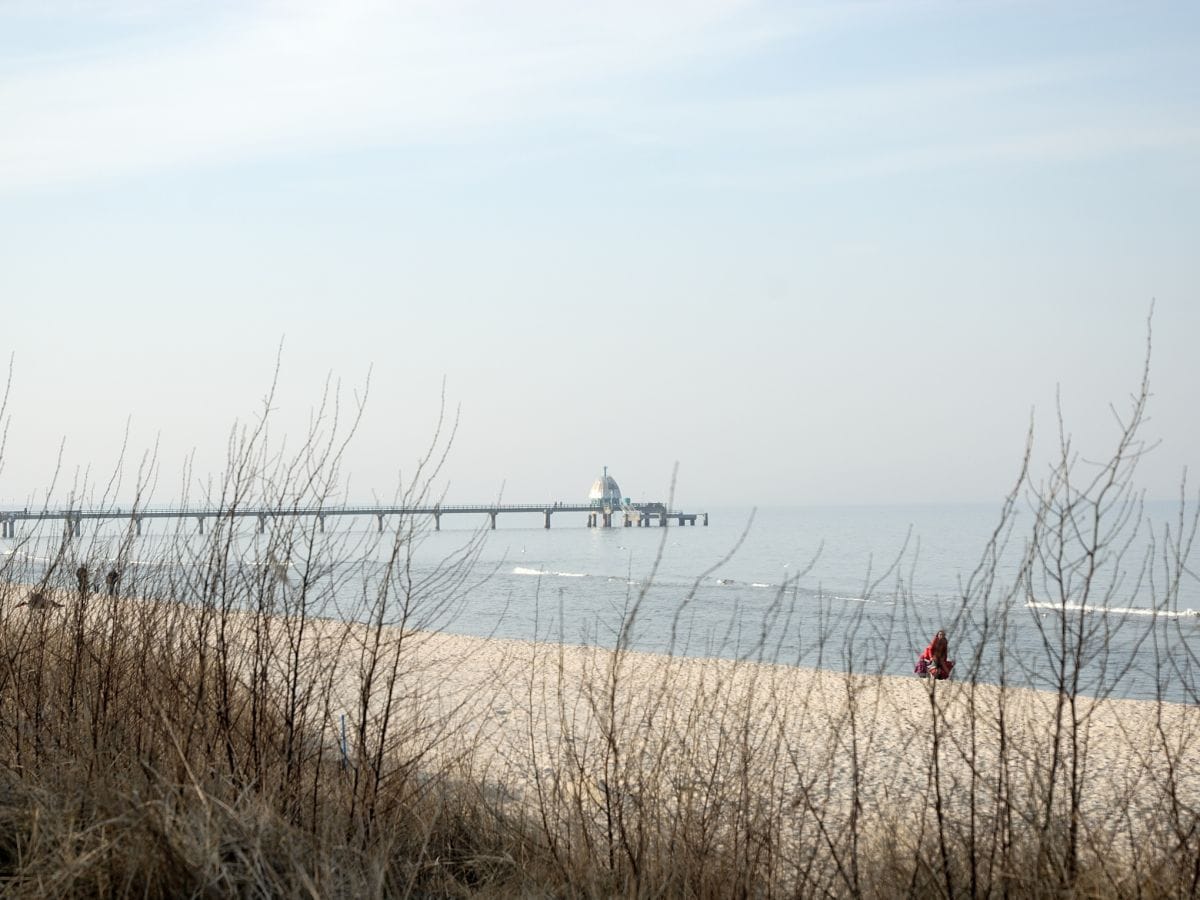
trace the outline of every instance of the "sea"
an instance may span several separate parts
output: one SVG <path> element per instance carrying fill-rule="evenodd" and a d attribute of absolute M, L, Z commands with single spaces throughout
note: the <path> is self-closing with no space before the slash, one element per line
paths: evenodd
<path fill-rule="evenodd" d="M 1171 567 L 1165 541 L 1179 532 L 1179 506 L 1149 503 L 1122 530 L 1103 556 L 1088 560 L 1067 540 L 1065 555 L 1077 568 L 1056 582 L 1050 559 L 1033 565 L 1034 578 L 1021 577 L 1035 517 L 1018 504 L 1003 521 L 1000 504 L 947 504 L 708 508 L 708 524 L 637 527 L 587 527 L 585 513 L 556 513 L 548 530 L 540 514 L 501 514 L 493 531 L 486 516 L 444 515 L 440 532 L 429 521 L 404 523 L 403 582 L 413 585 L 412 602 L 403 607 L 405 624 L 474 636 L 549 641 L 913 677 L 914 660 L 939 628 L 947 631 L 958 678 L 1055 690 L 1074 667 L 1081 671 L 1080 690 L 1091 695 L 1196 703 L 1200 677 L 1200 582 L 1189 571 Z M 379 534 L 375 518 L 329 518 L 322 537 L 342 594 L 338 615 L 366 617 L 362 599 L 372 597 L 394 548 L 394 520 Z M 165 557 L 155 549 L 164 542 L 202 547 L 194 520 L 146 520 L 144 534 L 123 552 L 123 585 Z M 277 559 L 248 520 L 237 547 L 249 566 L 268 560 L 283 580 L 298 581 L 299 559 Z M 0 545 L 10 563 L 47 567 L 62 533 L 45 538 L 5 540 Z M 86 526 L 75 550 L 101 567 L 119 552 L 120 529 L 102 527 L 89 537 Z M 62 563 L 54 577 L 70 587 L 74 566 Z M 1086 593 L 1080 566 L 1096 564 Z M 401 619 L 398 601 L 388 621 Z"/>

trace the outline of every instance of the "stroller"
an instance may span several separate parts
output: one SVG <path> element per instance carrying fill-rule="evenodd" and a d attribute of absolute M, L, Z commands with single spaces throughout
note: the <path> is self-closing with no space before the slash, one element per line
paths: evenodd
<path fill-rule="evenodd" d="M 914 667 L 914 673 L 923 678 L 933 678 L 937 680 L 945 680 L 950 678 L 955 664 L 953 660 L 946 660 L 939 666 L 932 660 L 921 656 Z"/>

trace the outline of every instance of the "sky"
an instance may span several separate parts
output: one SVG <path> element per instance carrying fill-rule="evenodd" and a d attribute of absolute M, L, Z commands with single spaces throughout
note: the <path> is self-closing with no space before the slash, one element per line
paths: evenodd
<path fill-rule="evenodd" d="M 153 499 L 167 504 L 223 471 L 231 428 L 257 422 L 273 380 L 271 439 L 296 448 L 329 383 L 344 415 L 365 396 L 364 414 L 344 459 L 347 497 L 390 499 L 430 442 L 442 402 L 459 423 L 437 486 L 451 502 L 579 500 L 604 465 L 633 499 L 675 498 L 681 507 L 1000 501 L 1015 479 L 1031 422 L 1038 466 L 1057 448 L 1057 404 L 1083 458 L 1103 458 L 1116 440 L 1114 417 L 1139 385 L 1152 317 L 1151 400 L 1138 483 L 1152 498 L 1177 496 L 1184 469 L 1200 460 L 1200 353 L 1200 5 L 1181 2 L 641 2 L 268 2 L 0 0 L 0 354 L 12 360 L 0 506 L 19 506 L 87 482 L 97 490 L 153 449 L 159 473 Z"/>

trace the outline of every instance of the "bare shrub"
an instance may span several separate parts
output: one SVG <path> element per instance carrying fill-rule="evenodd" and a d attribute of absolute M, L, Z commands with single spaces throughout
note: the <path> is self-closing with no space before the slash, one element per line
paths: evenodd
<path fill-rule="evenodd" d="M 939 683 L 888 674 L 930 625 L 912 590 L 920 542 L 907 543 L 881 571 L 864 576 L 861 605 L 800 595 L 801 571 L 780 586 L 755 638 L 732 659 L 688 657 L 685 621 L 699 581 L 679 596 L 666 654 L 639 653 L 633 636 L 653 579 L 630 592 L 611 647 L 450 637 L 445 628 L 489 573 L 477 570 L 482 531 L 435 564 L 417 560 L 429 524 L 412 518 L 358 531 L 326 527 L 322 513 L 343 504 L 341 464 L 362 407 L 343 413 L 331 387 L 300 446 L 287 453 L 270 436 L 271 393 L 255 423 L 230 432 L 226 470 L 201 488 L 196 505 L 221 511 L 215 519 L 188 518 L 189 471 L 174 532 L 138 537 L 160 475 L 153 453 L 137 463 L 132 508 L 116 510 L 114 497 L 128 495 L 123 466 L 101 485 L 73 477 L 64 507 L 107 511 L 110 525 L 94 531 L 49 525 L 19 534 L 0 564 L 0 884 L 9 896 L 459 896 L 1186 897 L 1200 890 L 1200 725 L 1194 624 L 1180 608 L 1198 519 L 1184 488 L 1171 526 L 1149 528 L 1135 478 L 1149 393 L 1148 365 L 1105 462 L 1092 465 L 1076 455 L 1062 420 L 1054 463 L 1035 477 L 1029 448 L 977 568 L 962 581 L 948 626 L 960 650 L 954 681 Z M 439 422 L 429 449 L 393 497 L 399 505 L 429 505 L 455 426 Z M 821 669 L 781 659 L 780 624 L 802 621 Z M 81 564 L 95 579 L 119 569 L 117 589 L 77 582 Z M 887 622 L 863 612 L 877 598 L 896 610 Z M 1121 696 L 1132 683 L 1152 686 L 1148 700 Z M 61 606 L 17 607 L 35 591 Z"/>

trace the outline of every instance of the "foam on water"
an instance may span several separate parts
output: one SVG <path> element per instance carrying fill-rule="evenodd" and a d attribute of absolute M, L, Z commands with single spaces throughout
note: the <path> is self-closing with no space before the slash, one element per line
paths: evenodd
<path fill-rule="evenodd" d="M 1190 608 L 1175 610 L 1156 608 L 1078 604 L 1069 603 L 1065 604 L 1051 601 L 1026 601 L 1026 608 L 1054 611 L 1081 612 L 1091 614 L 1108 614 L 1122 616 L 1140 616 L 1173 619 L 1200 617 L 1200 611 Z"/>
<path fill-rule="evenodd" d="M 518 566 L 513 568 L 512 574 L 517 575 L 548 577 L 575 578 L 584 578 L 589 577 L 587 573 L 564 572 L 533 568 Z"/>

